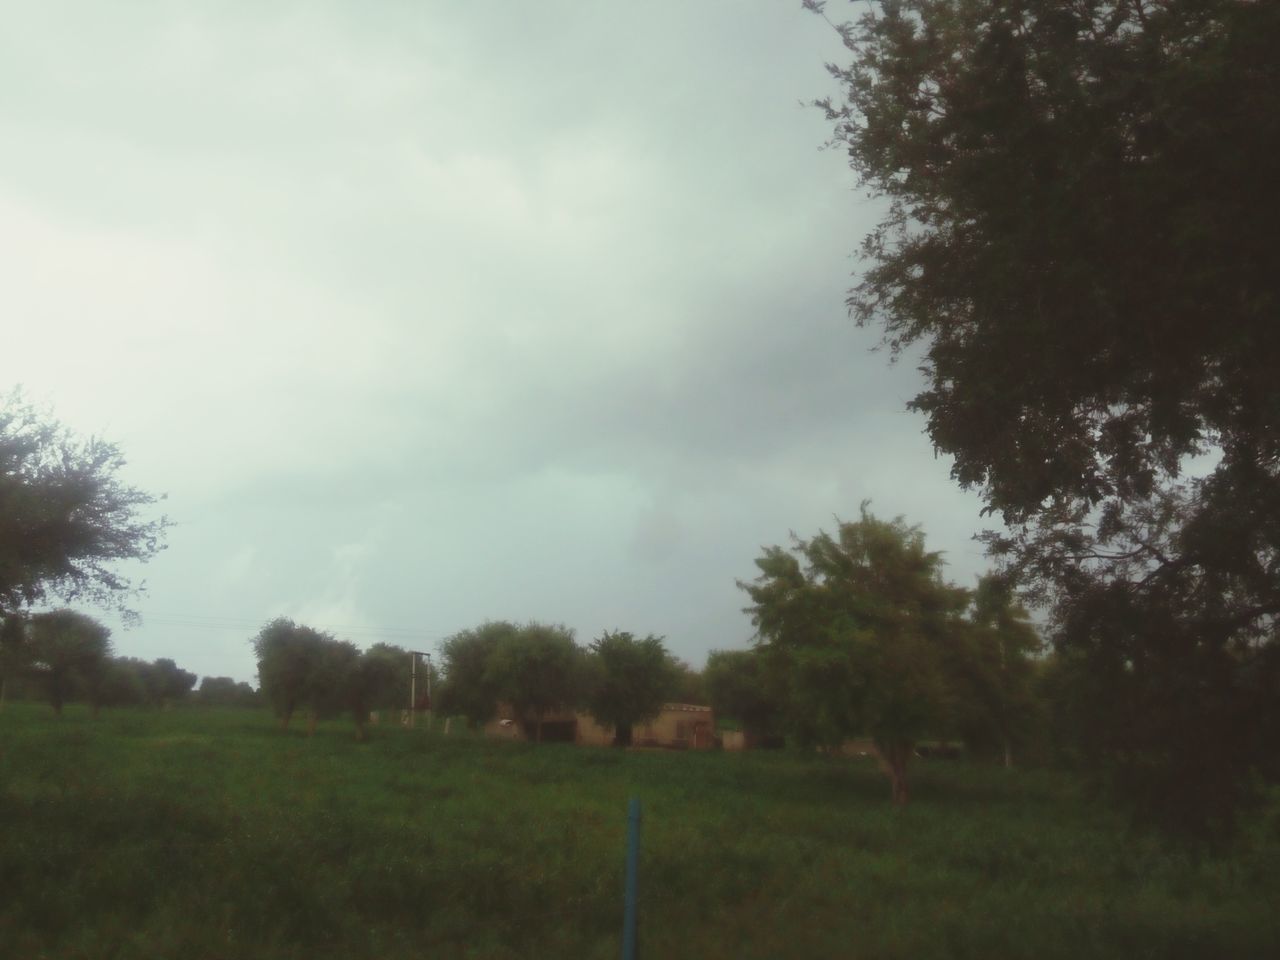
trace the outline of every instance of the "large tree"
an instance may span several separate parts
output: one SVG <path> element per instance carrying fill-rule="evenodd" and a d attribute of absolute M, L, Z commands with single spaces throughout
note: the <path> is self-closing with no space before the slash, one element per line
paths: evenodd
<path fill-rule="evenodd" d="M 590 689 L 587 708 L 600 725 L 615 727 L 614 743 L 618 746 L 631 746 L 633 726 L 653 719 L 660 713 L 664 703 L 682 679 L 682 671 L 666 649 L 662 638 L 650 635 L 640 639 L 625 631 L 607 631 L 590 644 Z"/>
<path fill-rule="evenodd" d="M 794 538 L 791 550 L 770 546 L 755 562 L 761 573 L 753 582 L 738 582 L 753 602 L 747 610 L 757 629 L 762 652 L 786 678 L 788 719 L 799 740 L 835 748 L 854 735 L 871 736 L 890 779 L 894 803 L 905 804 L 908 798 L 907 766 L 917 740 L 946 726 L 955 676 L 953 668 L 966 625 L 962 618 L 969 594 L 941 579 L 942 555 L 926 550 L 922 532 L 898 519 L 883 522 L 870 514 L 865 503 L 859 521 L 840 523 L 834 536 L 823 531 L 810 539 Z"/>
<path fill-rule="evenodd" d="M 117 446 L 96 438 L 81 439 L 24 401 L 16 391 L 0 404 L 0 614 L 21 610 L 56 596 L 67 601 L 85 601 L 120 606 L 137 591 L 131 581 L 114 567 L 120 561 L 147 561 L 161 549 L 161 539 L 167 522 L 162 518 L 145 518 L 156 497 L 123 483 L 117 476 L 125 461 Z"/>
<path fill-rule="evenodd" d="M 1055 609 L 1055 641 L 1092 710 L 1083 748 L 1155 819 L 1191 831 L 1225 828 L 1259 774 L 1274 776 L 1280 687 L 1276 626 L 1280 603 L 1280 245 L 1274 242 L 1280 187 L 1273 168 L 1280 149 L 1280 3 L 1238 0 L 886 0 L 841 30 L 852 62 L 830 66 L 843 94 L 822 104 L 863 185 L 888 200 L 887 216 L 863 243 L 866 269 L 848 302 L 857 321 L 882 325 L 888 345 L 919 355 L 927 384 L 910 405 L 925 415 L 934 445 L 953 458 L 953 477 L 980 493 L 1008 530 L 988 537 L 992 548 Z"/>

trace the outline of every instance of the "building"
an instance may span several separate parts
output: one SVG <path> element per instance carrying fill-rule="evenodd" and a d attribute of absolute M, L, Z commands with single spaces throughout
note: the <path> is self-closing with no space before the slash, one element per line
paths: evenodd
<path fill-rule="evenodd" d="M 669 703 L 664 705 L 658 716 L 648 723 L 636 725 L 633 729 L 633 746 L 675 749 L 707 749 L 716 746 L 713 713 L 710 706 Z M 600 725 L 589 714 L 565 711 L 545 715 L 542 722 L 542 742 L 570 742 L 587 745 L 612 745 L 614 737 L 614 728 Z M 485 735 L 508 739 L 532 741 L 537 738 L 537 723 L 533 719 L 516 717 L 508 704 L 499 706 L 498 716 L 484 726 Z"/>

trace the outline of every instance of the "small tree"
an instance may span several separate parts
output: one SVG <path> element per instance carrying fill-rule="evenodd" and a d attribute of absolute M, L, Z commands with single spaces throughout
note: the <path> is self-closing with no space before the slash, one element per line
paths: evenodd
<path fill-rule="evenodd" d="M 266 625 L 252 641 L 257 656 L 260 689 L 280 720 L 282 729 L 286 729 L 295 710 L 308 703 L 311 696 L 312 674 L 317 669 L 322 643 L 333 638 L 309 627 L 299 625 L 286 618 L 277 618 Z"/>
<path fill-rule="evenodd" d="M 381 644 L 360 655 L 349 664 L 346 681 L 345 696 L 357 730 L 357 739 L 363 741 L 367 739 L 366 725 L 371 711 L 385 705 L 394 703 L 405 693 L 401 684 L 407 652 Z"/>
<path fill-rule="evenodd" d="M 137 662 L 122 658 L 107 658 L 101 670 L 94 671 L 86 679 L 84 689 L 95 717 L 102 707 L 133 706 L 147 702 L 147 692 L 142 676 L 135 666 Z"/>
<path fill-rule="evenodd" d="M 438 697 L 442 711 L 448 714 L 465 716 L 472 728 L 480 726 L 495 716 L 500 695 L 497 676 L 490 670 L 490 662 L 498 646 L 519 634 L 520 628 L 507 621 L 490 621 L 476 628 L 462 631 L 446 639 L 441 647 L 444 675 Z"/>
<path fill-rule="evenodd" d="M 510 703 L 518 718 L 532 716 L 536 726 L 535 741 L 541 743 L 543 718 L 549 713 L 578 706 L 584 700 L 585 668 L 583 652 L 574 642 L 572 631 L 562 626 L 531 623 L 500 640 L 489 658 L 485 676 L 500 698 Z"/>
<path fill-rule="evenodd" d="M 349 707 L 352 685 L 352 675 L 360 656 L 360 651 L 353 643 L 337 640 L 326 634 L 317 645 L 306 680 L 304 702 L 309 710 L 308 734 L 313 735 L 320 719 L 330 719 L 337 716 Z"/>
<path fill-rule="evenodd" d="M 179 668 L 173 660 L 168 658 L 159 658 L 152 663 L 147 680 L 148 689 L 153 704 L 158 707 L 168 707 L 184 701 L 194 687 L 198 678 L 195 674 Z"/>
<path fill-rule="evenodd" d="M 632 742 L 633 726 L 656 717 L 680 676 L 677 665 L 665 648 L 662 638 L 651 635 L 639 640 L 628 632 L 606 632 L 590 645 L 592 674 L 587 708 L 598 722 L 615 728 L 614 745 L 629 746 Z"/>
<path fill-rule="evenodd" d="M 756 562 L 761 574 L 753 583 L 738 582 L 754 602 L 748 609 L 764 652 L 779 664 L 788 681 L 788 720 L 800 740 L 833 748 L 858 733 L 871 736 L 891 781 L 893 802 L 904 805 L 908 801 L 907 765 L 917 740 L 944 723 L 951 678 L 946 670 L 962 626 L 959 618 L 968 601 L 968 593 L 941 580 L 941 554 L 925 551 L 923 534 L 899 518 L 887 523 L 872 516 L 863 503 L 859 522 L 840 523 L 835 537 L 823 532 L 809 540 L 794 538 L 792 551 L 770 546 Z"/>
<path fill-rule="evenodd" d="M 196 695 L 201 705 L 227 707 L 250 707 L 257 706 L 259 702 L 259 694 L 247 682 L 237 682 L 231 677 L 212 677 L 206 676 L 202 680 Z"/>
<path fill-rule="evenodd" d="M 77 689 L 92 683 L 103 670 L 110 655 L 110 630 L 92 618 L 71 610 L 63 609 L 30 617 L 28 635 L 31 669 L 38 678 L 55 713 L 61 715 L 64 705 Z"/>

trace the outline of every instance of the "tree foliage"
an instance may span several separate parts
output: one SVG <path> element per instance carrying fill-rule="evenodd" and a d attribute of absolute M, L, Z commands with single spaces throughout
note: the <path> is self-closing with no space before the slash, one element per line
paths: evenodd
<path fill-rule="evenodd" d="M 736 721 L 741 725 L 748 745 L 755 746 L 782 732 L 785 709 L 786 677 L 769 667 L 766 650 L 754 650 L 712 651 L 708 657 L 704 678 L 710 704 L 716 717 Z"/>
<path fill-rule="evenodd" d="M 95 438 L 81 439 L 28 404 L 15 391 L 0 406 L 0 612 L 16 612 L 52 597 L 120 605 L 136 592 L 133 583 L 113 567 L 119 561 L 146 561 L 161 549 L 166 519 L 143 519 L 156 497 L 122 483 L 117 476 L 125 461 L 117 446 Z"/>
<path fill-rule="evenodd" d="M 37 678 L 55 712 L 61 714 L 65 703 L 72 699 L 81 687 L 97 683 L 110 658 L 110 630 L 89 616 L 67 609 L 32 615 L 28 622 L 27 637 L 29 669 Z"/>
<path fill-rule="evenodd" d="M 683 678 L 683 672 L 668 652 L 662 638 L 650 635 L 640 639 L 625 631 L 607 631 L 589 645 L 591 674 L 588 708 L 592 715 L 601 725 L 615 727 L 615 745 L 628 747 L 631 743 L 633 726 L 657 717 L 667 699 Z"/>
<path fill-rule="evenodd" d="M 859 522 L 840 522 L 835 536 L 822 532 L 808 540 L 794 537 L 791 550 L 770 546 L 756 562 L 761 574 L 753 582 L 738 582 L 753 601 L 747 610 L 756 626 L 764 655 L 774 660 L 788 685 L 786 701 L 790 726 L 801 741 L 835 748 L 854 735 L 871 736 L 890 776 L 894 802 L 908 801 L 907 764 L 918 739 L 947 725 L 947 706 L 954 690 L 955 669 L 968 592 L 942 581 L 940 553 L 926 551 L 922 532 L 901 520 L 881 521 L 870 514 L 864 502 Z"/>
<path fill-rule="evenodd" d="M 580 706 L 584 703 L 588 679 L 584 652 L 574 641 L 573 632 L 564 626 L 530 623 L 500 638 L 486 663 L 486 682 L 501 700 L 510 704 L 517 717 L 532 717 L 536 729 L 535 740 L 541 743 L 543 719 L 547 714 Z"/>
<path fill-rule="evenodd" d="M 496 712 L 499 698 L 498 678 L 490 672 L 490 661 L 498 646 L 518 634 L 520 627 L 506 621 L 489 621 L 476 628 L 461 631 L 445 640 L 441 648 L 444 678 L 438 698 L 442 713 L 465 716 L 472 727 L 477 727 L 492 719 Z"/>
<path fill-rule="evenodd" d="M 252 642 L 258 661 L 259 688 L 271 705 L 283 728 L 287 728 L 293 715 L 298 708 L 310 705 L 313 700 L 313 677 L 320 659 L 322 644 L 331 637 L 312 628 L 297 624 L 287 618 L 277 618 L 264 626 Z"/>
<path fill-rule="evenodd" d="M 863 184 L 888 200 L 888 215 L 862 244 L 867 267 L 848 302 L 858 322 L 882 324 L 891 349 L 920 348 L 926 386 L 910 405 L 925 415 L 934 446 L 954 458 L 953 477 L 980 492 L 1009 531 L 987 537 L 991 546 L 1055 610 L 1055 643 L 1071 666 L 1076 695 L 1094 705 L 1081 745 L 1150 818 L 1195 834 L 1225 829 L 1258 774 L 1274 775 L 1277 674 L 1275 619 L 1280 612 L 1280 323 L 1280 246 L 1273 242 L 1280 187 L 1273 168 L 1280 144 L 1279 4 L 1246 0 L 885 0 L 855 23 L 838 26 L 853 62 L 830 67 L 843 96 L 821 103 Z"/>

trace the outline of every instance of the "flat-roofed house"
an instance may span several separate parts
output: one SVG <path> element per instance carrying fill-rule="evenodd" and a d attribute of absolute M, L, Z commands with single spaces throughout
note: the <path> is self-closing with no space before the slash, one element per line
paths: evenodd
<path fill-rule="evenodd" d="M 678 749 L 707 749 L 715 746 L 713 713 L 711 706 L 667 703 L 653 720 L 633 727 L 633 746 Z M 543 715 L 541 736 L 542 742 L 571 742 L 587 745 L 612 745 L 615 729 L 598 724 L 588 713 L 565 711 Z M 532 717 L 518 718 L 508 704 L 500 704 L 496 717 L 484 726 L 484 732 L 488 735 L 507 739 L 533 741 L 537 739 L 537 722 Z"/>

